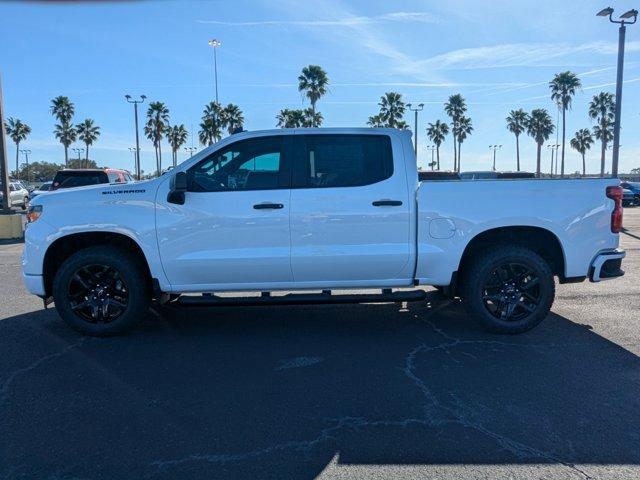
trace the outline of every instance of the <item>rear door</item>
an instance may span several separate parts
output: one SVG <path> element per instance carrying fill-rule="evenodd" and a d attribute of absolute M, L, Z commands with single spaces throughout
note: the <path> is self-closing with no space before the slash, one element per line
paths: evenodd
<path fill-rule="evenodd" d="M 290 261 L 290 231 L 289 224 L 291 171 L 288 156 L 291 136 L 261 136 L 235 142 L 214 152 L 187 170 L 188 188 L 183 206 L 166 202 L 166 193 L 163 189 L 158 195 L 157 226 L 159 247 L 164 270 L 174 289 L 180 291 L 203 291 L 276 288 L 280 285 L 289 285 L 293 282 Z"/>
<path fill-rule="evenodd" d="M 393 142 L 387 134 L 306 134 L 302 133 L 295 136 L 294 172 L 291 199 L 291 264 L 295 281 L 300 287 L 327 286 L 392 286 L 409 284 L 413 270 L 408 267 L 412 242 L 410 236 L 410 202 L 402 148 L 402 144 Z"/>

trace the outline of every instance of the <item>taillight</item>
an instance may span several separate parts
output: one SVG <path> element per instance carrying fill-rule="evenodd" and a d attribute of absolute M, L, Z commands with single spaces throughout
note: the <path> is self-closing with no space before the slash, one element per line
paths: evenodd
<path fill-rule="evenodd" d="M 606 188 L 606 196 L 614 201 L 614 209 L 611 215 L 611 233 L 618 233 L 622 230 L 623 222 L 623 210 L 622 205 L 623 191 L 622 187 L 618 186 L 610 186 Z"/>

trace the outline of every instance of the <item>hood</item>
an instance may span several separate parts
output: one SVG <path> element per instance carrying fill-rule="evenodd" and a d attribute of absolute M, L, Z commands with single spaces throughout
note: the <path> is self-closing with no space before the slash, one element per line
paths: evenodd
<path fill-rule="evenodd" d="M 108 201 L 112 200 L 133 199 L 139 196 L 143 196 L 147 198 L 150 193 L 154 195 L 160 179 L 154 179 L 139 182 L 115 184 L 105 184 L 91 185 L 43 192 L 47 195 L 39 195 L 31 201 L 31 205 L 56 205 L 69 204 L 77 207 L 86 203 L 91 203 Z"/>

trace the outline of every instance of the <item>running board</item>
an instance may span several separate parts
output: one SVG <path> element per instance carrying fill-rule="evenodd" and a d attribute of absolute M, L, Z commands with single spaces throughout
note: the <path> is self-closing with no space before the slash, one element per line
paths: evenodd
<path fill-rule="evenodd" d="M 377 294 L 359 294 L 333 295 L 329 293 L 313 294 L 288 294 L 279 296 L 263 295 L 259 297 L 222 297 L 210 294 L 201 296 L 181 296 L 177 303 L 186 306 L 201 306 L 205 307 L 216 306 L 248 306 L 281 305 L 326 304 L 380 303 L 399 302 L 412 302 L 425 300 L 428 292 L 421 290 L 388 292 L 385 288 L 385 293 Z"/>

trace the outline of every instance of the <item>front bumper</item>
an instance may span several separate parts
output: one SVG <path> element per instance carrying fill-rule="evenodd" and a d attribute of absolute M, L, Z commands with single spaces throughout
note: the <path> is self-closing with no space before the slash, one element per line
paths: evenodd
<path fill-rule="evenodd" d="M 589 272 L 589 278 L 591 282 L 597 282 L 604 280 L 616 278 L 624 275 L 625 272 L 621 269 L 622 260 L 626 255 L 626 251 L 618 249 L 616 250 L 608 251 L 599 253 L 592 262 Z"/>
<path fill-rule="evenodd" d="M 23 273 L 22 275 L 24 284 L 26 288 L 30 293 L 41 297 L 45 296 L 44 280 L 42 275 L 29 275 Z"/>

